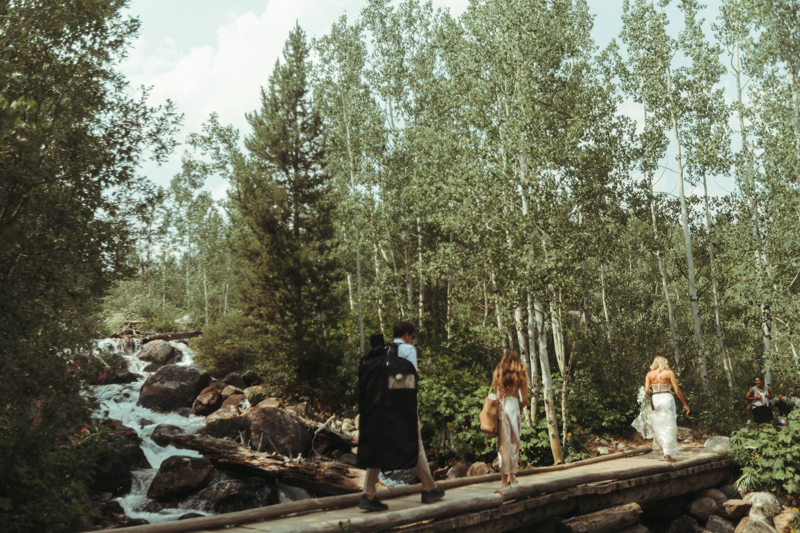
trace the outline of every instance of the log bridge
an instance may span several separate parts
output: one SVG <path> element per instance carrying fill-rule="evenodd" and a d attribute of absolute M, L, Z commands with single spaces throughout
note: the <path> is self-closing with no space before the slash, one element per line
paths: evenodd
<path fill-rule="evenodd" d="M 378 492 L 378 497 L 390 506 L 386 512 L 368 513 L 356 508 L 361 496 L 357 493 L 305 500 L 216 516 L 189 519 L 175 522 L 125 528 L 127 533 L 209 533 L 221 527 L 227 533 L 304 533 L 380 532 L 427 533 L 451 532 L 472 533 L 519 531 L 553 531 L 553 518 L 577 516 L 634 503 L 657 501 L 716 486 L 730 478 L 731 466 L 727 453 L 678 453 L 676 464 L 661 461 L 661 455 L 645 447 L 565 465 L 527 469 L 518 473 L 519 486 L 499 491 L 500 475 L 495 474 L 443 481 L 438 484 L 447 490 L 446 498 L 433 504 L 421 505 L 418 485 L 389 488 Z"/>

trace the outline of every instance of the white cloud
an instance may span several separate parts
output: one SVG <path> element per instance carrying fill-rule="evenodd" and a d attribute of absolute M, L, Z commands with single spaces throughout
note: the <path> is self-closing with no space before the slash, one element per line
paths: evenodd
<path fill-rule="evenodd" d="M 152 86 L 152 102 L 159 103 L 171 98 L 185 117 L 179 140 L 183 141 L 188 133 L 197 132 L 210 113 L 218 112 L 222 124 L 232 124 L 245 135 L 248 127 L 244 114 L 260 107 L 260 88 L 267 85 L 270 73 L 292 28 L 298 22 L 309 38 L 324 35 L 345 11 L 354 20 L 365 4 L 365 0 L 270 0 L 260 14 L 251 10 L 240 14 L 226 13 L 213 36 L 200 40 L 203 44 L 185 48 L 171 35 L 147 34 L 137 40 L 122 68 L 133 86 Z M 176 153 L 161 169 L 151 164 L 144 164 L 143 172 L 160 185 L 166 186 L 173 175 L 180 171 L 180 154 Z M 435 0 L 435 7 L 448 7 L 455 15 L 465 9 L 468 0 Z M 208 183 L 217 198 L 223 196 L 225 188 L 220 186 L 221 182 Z M 133 2 L 132 15 L 140 15 L 143 26 L 148 25 L 148 18 L 136 12 L 137 3 Z M 182 19 L 175 24 L 191 24 L 192 20 Z M 176 32 L 186 29 L 171 27 Z"/>

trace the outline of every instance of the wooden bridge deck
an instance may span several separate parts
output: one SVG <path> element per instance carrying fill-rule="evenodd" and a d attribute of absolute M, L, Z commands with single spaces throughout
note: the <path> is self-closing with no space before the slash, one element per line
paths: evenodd
<path fill-rule="evenodd" d="M 725 453 L 680 453 L 672 464 L 661 461 L 661 456 L 645 448 L 614 455 L 601 462 L 588 461 L 563 466 L 532 469 L 520 475 L 518 488 L 499 491 L 499 475 L 495 474 L 441 482 L 447 491 L 445 499 L 426 506 L 420 502 L 419 485 L 381 490 L 378 495 L 390 508 L 387 512 L 367 513 L 357 508 L 360 493 L 276 505 L 260 509 L 157 525 L 126 528 L 129 533 L 173 533 L 186 532 L 209 533 L 215 528 L 225 527 L 226 533 L 339 533 L 343 531 L 387 531 L 429 533 L 449 531 L 470 532 L 502 532 L 540 522 L 556 516 L 579 515 L 627 503 L 659 500 L 714 486 L 728 477 L 730 462 Z"/>

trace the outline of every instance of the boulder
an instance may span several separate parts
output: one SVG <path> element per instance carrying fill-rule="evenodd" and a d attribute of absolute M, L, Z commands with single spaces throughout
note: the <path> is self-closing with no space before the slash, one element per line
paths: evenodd
<path fill-rule="evenodd" d="M 708 497 L 712 499 L 716 502 L 718 510 L 721 510 L 724 502 L 728 500 L 728 498 L 725 493 L 718 489 L 712 488 L 702 490 L 693 494 L 693 499 L 697 499 L 705 497 Z"/>
<path fill-rule="evenodd" d="M 137 404 L 155 411 L 167 412 L 182 408 L 191 409 L 194 401 L 200 393 L 208 386 L 210 379 L 209 375 L 194 367 L 171 365 L 166 365 L 147 378 L 141 389 Z"/>
<path fill-rule="evenodd" d="M 601 447 L 597 448 L 598 455 L 608 455 L 609 453 L 609 448 L 607 447 Z"/>
<path fill-rule="evenodd" d="M 623 451 L 627 449 L 627 444 L 623 442 L 621 442 L 617 445 L 617 449 L 621 451 Z"/>
<path fill-rule="evenodd" d="M 195 400 L 193 405 L 194 413 L 200 416 L 207 416 L 213 413 L 222 405 L 223 399 L 221 393 L 226 386 L 223 382 L 214 382 L 202 390 Z"/>
<path fill-rule="evenodd" d="M 199 513 L 193 512 L 191 512 L 180 516 L 177 520 L 184 520 L 194 518 L 200 518 L 206 516 Z"/>
<path fill-rule="evenodd" d="M 734 533 L 736 528 L 733 523 L 719 516 L 711 515 L 705 525 L 705 530 L 711 533 Z"/>
<path fill-rule="evenodd" d="M 263 382 L 259 375 L 255 371 L 250 370 L 242 374 L 242 378 L 248 387 L 256 386 L 262 384 Z"/>
<path fill-rule="evenodd" d="M 298 416 L 309 419 L 313 419 L 314 415 L 313 409 L 311 407 L 306 401 L 301 403 L 292 405 L 284 408 L 285 411 Z M 346 419 L 342 425 L 342 430 L 349 433 L 357 428 L 352 420 Z M 344 429 L 346 424 L 349 429 Z"/>
<path fill-rule="evenodd" d="M 237 409 L 240 414 L 246 411 L 250 408 L 250 404 L 246 398 L 245 394 L 234 394 L 225 399 L 221 407 L 222 408 L 232 406 Z"/>
<path fill-rule="evenodd" d="M 792 528 L 791 526 L 794 519 L 794 515 L 790 513 L 781 513 L 773 518 L 774 527 L 777 533 L 790 533 Z"/>
<path fill-rule="evenodd" d="M 164 461 L 153 479 L 147 493 L 147 496 L 160 502 L 166 502 L 191 492 L 205 485 L 213 471 L 212 465 L 208 459 L 183 456 L 172 456 Z"/>
<path fill-rule="evenodd" d="M 149 364 L 145 366 L 142 370 L 144 372 L 150 373 L 155 372 L 160 368 L 157 364 L 153 363 L 149 363 Z"/>
<path fill-rule="evenodd" d="M 227 385 L 222 389 L 221 394 L 223 401 L 234 395 L 244 394 L 244 390 L 240 388 L 236 387 L 232 385 Z"/>
<path fill-rule="evenodd" d="M 205 423 L 208 424 L 215 421 L 233 418 L 237 417 L 241 414 L 238 407 L 235 405 L 226 405 L 228 406 L 221 407 L 216 411 L 210 415 L 205 419 Z"/>
<path fill-rule="evenodd" d="M 256 405 L 269 397 L 269 393 L 268 386 L 259 384 L 249 387 L 243 391 L 251 405 Z"/>
<path fill-rule="evenodd" d="M 712 498 L 704 497 L 691 501 L 686 508 L 687 513 L 697 520 L 700 524 L 705 524 L 709 517 L 717 512 L 717 504 Z"/>
<path fill-rule="evenodd" d="M 739 523 L 735 530 L 735 533 L 777 533 L 774 527 L 761 520 L 755 520 L 745 516 Z"/>
<path fill-rule="evenodd" d="M 477 462 L 472 464 L 469 468 L 467 473 L 467 477 L 478 476 L 493 473 L 493 469 L 489 464 L 481 462 Z"/>
<path fill-rule="evenodd" d="M 117 374 L 113 374 L 106 380 L 106 384 L 127 384 L 135 382 L 143 377 L 139 374 L 128 372 L 124 372 Z"/>
<path fill-rule="evenodd" d="M 742 499 L 731 499 L 724 502 L 723 505 L 721 514 L 726 518 L 733 520 L 738 520 L 748 515 L 752 504 Z"/>
<path fill-rule="evenodd" d="M 358 414 L 354 419 L 354 424 L 357 430 L 360 428 L 360 414 Z"/>
<path fill-rule="evenodd" d="M 709 438 L 705 442 L 703 452 L 708 453 L 720 453 L 728 450 L 730 445 L 730 438 L 725 436 L 714 436 Z"/>
<path fill-rule="evenodd" d="M 278 490 L 279 494 L 280 503 L 284 503 L 304 500 L 312 498 L 312 495 L 304 489 L 297 487 L 290 486 L 280 482 L 275 482 L 273 486 Z"/>
<path fill-rule="evenodd" d="M 190 416 L 194 415 L 194 412 L 192 407 L 182 407 L 178 408 L 173 411 L 174 413 L 186 418 L 190 417 Z"/>
<path fill-rule="evenodd" d="M 200 430 L 200 434 L 216 438 L 229 438 L 237 441 L 241 435 L 246 435 L 249 427 L 249 422 L 245 417 L 237 416 L 227 418 L 222 418 L 210 421 L 207 420 L 206 426 Z"/>
<path fill-rule="evenodd" d="M 499 455 L 492 461 L 492 465 L 491 463 L 492 468 L 495 472 L 499 472 L 500 468 L 500 460 Z"/>
<path fill-rule="evenodd" d="M 265 406 L 264 402 L 252 408 L 244 415 L 248 421 L 248 438 L 251 448 L 261 451 L 274 451 L 280 454 L 295 457 L 301 454 L 306 455 L 311 447 L 311 436 L 302 423 L 294 416 L 279 409 Z"/>
<path fill-rule="evenodd" d="M 455 479 L 467 477 L 470 466 L 463 463 L 457 463 L 448 470 L 446 475 L 446 479 Z"/>
<path fill-rule="evenodd" d="M 748 493 L 744 498 L 745 501 L 751 503 L 751 508 L 748 515 L 751 520 L 760 520 L 772 526 L 774 517 L 781 513 L 781 507 L 775 496 L 769 493 L 763 492 Z"/>
<path fill-rule="evenodd" d="M 90 487 L 92 491 L 102 493 L 110 493 L 115 497 L 130 493 L 133 483 L 133 471 L 152 468 L 141 448 L 137 442 L 127 442 L 116 450 L 103 452 L 98 456 L 95 469 L 95 475 Z"/>
<path fill-rule="evenodd" d="M 157 368 L 182 361 L 182 352 L 164 340 L 154 340 L 144 345 L 140 351 L 138 356 L 141 360 L 153 363 Z"/>
<path fill-rule="evenodd" d="M 677 431 L 677 440 L 684 441 L 688 439 L 692 439 L 696 433 L 693 429 L 678 426 Z"/>
<path fill-rule="evenodd" d="M 686 515 L 682 515 L 671 521 L 666 533 L 701 533 L 704 529 L 700 526 L 699 526 L 696 520 Z"/>
<path fill-rule="evenodd" d="M 416 470 L 412 468 L 413 469 L 409 469 L 399 470 L 393 471 L 391 475 L 387 476 L 387 479 L 397 484 L 408 485 L 419 483 L 420 481 L 416 473 Z"/>
<path fill-rule="evenodd" d="M 183 433 L 183 431 L 180 427 L 168 424 L 159 424 L 152 431 L 151 437 L 154 442 L 160 446 L 165 447 L 171 443 L 172 437 Z"/>
<path fill-rule="evenodd" d="M 243 378 L 240 374 L 235 372 L 231 372 L 225 377 L 223 381 L 229 385 L 236 387 L 242 391 L 250 386 Z"/>
<path fill-rule="evenodd" d="M 661 500 L 654 500 L 643 502 L 640 505 L 644 514 L 650 517 L 658 518 L 665 517 L 675 517 L 680 516 L 687 502 L 681 497 L 675 497 Z"/>
<path fill-rule="evenodd" d="M 198 493 L 197 498 L 202 509 L 214 513 L 226 513 L 263 507 L 278 502 L 278 493 L 263 478 L 253 477 L 240 478 L 226 473 L 217 476 L 203 489 Z"/>
<path fill-rule="evenodd" d="M 740 499 L 742 496 L 734 484 L 729 484 L 724 486 L 719 489 L 730 499 Z"/>

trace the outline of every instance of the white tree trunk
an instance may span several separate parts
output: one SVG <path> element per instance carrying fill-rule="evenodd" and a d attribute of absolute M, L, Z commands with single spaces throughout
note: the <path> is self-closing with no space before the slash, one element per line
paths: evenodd
<path fill-rule="evenodd" d="M 723 366 L 729 386 L 730 395 L 734 393 L 735 383 L 732 365 L 725 346 L 721 323 L 720 299 L 719 294 L 715 269 L 715 263 L 714 250 L 711 225 L 710 220 L 710 212 L 708 200 L 707 183 L 706 177 L 704 172 L 703 179 L 706 227 L 708 238 L 708 245 L 712 285 L 714 300 L 716 334 L 723 362 Z"/>
<path fill-rule="evenodd" d="M 506 329 L 504 326 L 502 318 L 502 310 L 500 296 L 495 277 L 494 270 L 490 270 L 490 280 L 495 298 L 495 311 L 496 321 L 503 344 L 504 349 L 506 349 L 513 346 L 513 340 L 509 344 L 510 332 L 508 337 L 506 334 Z"/>
<path fill-rule="evenodd" d="M 413 289 L 413 279 L 411 271 L 411 253 L 410 246 L 406 242 L 404 249 L 404 255 L 406 270 L 406 290 L 407 294 L 408 316 L 409 320 L 413 311 L 414 290 Z"/>
<path fill-rule="evenodd" d="M 611 344 L 611 328 L 609 314 L 607 304 L 606 291 L 606 287 L 604 275 L 604 267 L 602 261 L 600 265 L 601 281 L 601 290 L 602 302 L 605 320 L 606 330 L 606 335 L 608 343 Z"/>
<path fill-rule="evenodd" d="M 377 244 L 375 244 L 374 247 L 375 256 L 374 254 L 376 280 L 377 298 L 377 308 L 379 323 L 379 328 L 382 335 L 385 335 L 383 319 L 383 293 L 382 289 L 383 285 L 383 281 L 381 275 Z"/>
<path fill-rule="evenodd" d="M 528 375 L 531 376 L 530 359 L 527 355 L 527 341 L 523 323 L 524 307 L 516 307 L 514 311 L 515 324 L 520 351 L 520 357 L 525 365 Z M 530 411 L 527 406 L 523 406 L 523 410 L 526 419 L 529 424 L 531 423 L 531 418 Z"/>
<path fill-rule="evenodd" d="M 203 267 L 203 279 L 204 301 L 204 320 L 205 326 L 208 326 L 208 320 L 209 322 L 208 315 L 209 314 L 208 303 L 207 277 L 206 274 L 205 267 Z"/>
<path fill-rule="evenodd" d="M 347 272 L 346 276 L 347 280 L 348 288 L 349 303 L 350 311 L 353 312 L 355 308 L 355 304 L 353 294 L 353 289 L 352 278 L 350 272 Z"/>
<path fill-rule="evenodd" d="M 681 362 L 681 357 L 676 334 L 673 310 L 671 302 L 671 298 L 668 285 L 667 275 L 663 259 L 661 255 L 660 250 L 656 250 L 656 254 L 659 266 L 663 288 L 667 309 L 670 328 L 670 336 L 673 348 L 676 368 L 680 368 Z M 651 210 L 654 238 L 658 242 L 658 236 L 655 209 L 655 200 L 651 199 Z M 650 177 L 651 189 L 652 196 L 652 176 Z"/>
<path fill-rule="evenodd" d="M 451 341 L 452 335 L 452 294 L 453 270 L 452 266 L 453 260 L 452 256 L 453 242 L 453 233 L 451 230 L 449 237 L 449 242 L 450 246 L 449 250 L 450 254 L 450 260 L 448 264 L 447 300 L 446 319 L 446 331 L 447 339 Z"/>
<path fill-rule="evenodd" d="M 563 379 L 566 370 L 565 351 L 561 319 L 561 308 L 560 301 L 557 307 L 554 302 L 556 296 L 554 290 L 553 294 L 553 298 L 550 303 L 551 320 L 552 324 L 553 335 L 555 354 L 558 366 Z"/>
<path fill-rule="evenodd" d="M 560 440 L 556 416 L 554 392 L 549 362 L 546 336 L 544 328 L 544 320 L 543 307 L 541 303 L 538 299 L 534 299 L 534 307 L 538 332 L 538 343 L 544 392 L 545 410 L 547 422 L 548 434 L 555 465 L 563 463 L 563 451 Z"/>
<path fill-rule="evenodd" d="M 693 260 L 691 236 L 688 221 L 688 211 L 685 198 L 683 168 L 681 152 L 681 146 L 677 120 L 674 109 L 670 108 L 670 114 L 676 146 L 676 158 L 678 173 L 679 196 L 681 209 L 681 221 L 684 237 L 684 242 L 689 282 L 689 295 L 692 307 L 694 334 L 700 371 L 701 381 L 705 395 L 710 397 L 711 389 L 708 374 L 699 317 L 699 302 L 696 289 L 694 264 Z M 667 69 L 669 84 L 668 89 L 671 95 L 672 88 L 671 69 Z"/>
<path fill-rule="evenodd" d="M 530 292 L 527 292 L 527 299 L 528 325 L 528 339 L 529 347 L 528 351 L 530 372 L 529 376 L 530 384 L 530 405 L 532 421 L 535 424 L 538 414 L 539 380 L 538 377 L 538 371 L 539 363 L 537 359 L 537 351 L 534 344 L 538 341 L 538 336 L 535 324 L 535 310 Z"/>
<path fill-rule="evenodd" d="M 357 218 L 354 214 L 354 223 L 356 242 L 356 257 L 357 279 L 357 299 L 360 341 L 360 352 L 362 358 L 365 354 L 365 338 L 364 323 L 362 305 L 362 282 L 360 256 L 360 232 Z"/>
<path fill-rule="evenodd" d="M 425 288 L 423 268 L 423 244 L 421 222 L 420 218 L 417 216 L 418 246 L 418 257 L 419 279 L 418 317 L 418 329 L 421 330 L 424 328 L 423 313 L 424 315 L 424 302 Z"/>
<path fill-rule="evenodd" d="M 769 306 L 763 303 L 761 307 L 762 313 L 762 320 L 761 329 L 763 340 L 764 353 L 763 351 L 765 373 L 764 378 L 765 386 L 770 387 L 772 383 L 772 375 L 771 366 L 772 366 L 770 349 L 771 337 L 771 314 Z"/>

